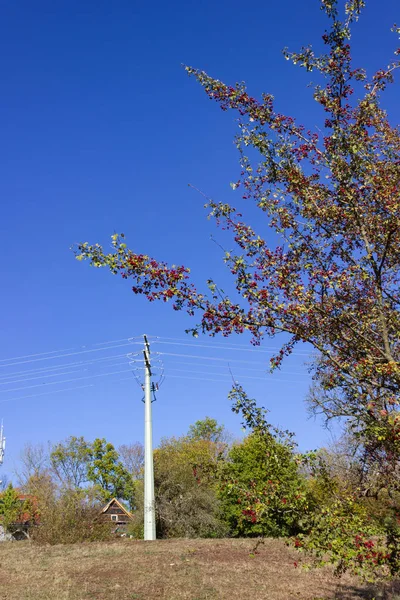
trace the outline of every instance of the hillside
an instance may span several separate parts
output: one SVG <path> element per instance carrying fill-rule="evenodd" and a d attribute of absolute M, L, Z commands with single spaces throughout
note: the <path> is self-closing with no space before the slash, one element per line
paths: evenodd
<path fill-rule="evenodd" d="M 251 540 L 175 540 L 148 542 L 122 540 L 114 543 L 98 543 L 78 545 L 38 547 L 28 542 L 0 544 L 0 600 L 229 600 L 290 600 L 349 600 L 385 597 L 377 590 L 369 589 L 347 575 L 340 582 L 327 571 L 304 572 L 294 566 L 294 561 L 299 558 L 280 541 L 268 540 L 255 557 L 248 555 L 253 545 Z"/>

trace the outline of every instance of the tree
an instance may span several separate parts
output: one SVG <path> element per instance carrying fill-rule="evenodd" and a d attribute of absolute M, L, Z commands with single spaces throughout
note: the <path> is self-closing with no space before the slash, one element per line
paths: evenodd
<path fill-rule="evenodd" d="M 24 487 L 31 478 L 39 478 L 43 475 L 48 474 L 50 469 L 48 452 L 43 444 L 35 444 L 26 443 L 20 457 L 21 467 L 20 471 L 16 472 L 17 477 L 20 485 Z"/>
<path fill-rule="evenodd" d="M 133 503 L 134 489 L 132 477 L 120 461 L 118 453 L 112 444 L 103 439 L 98 438 L 89 446 L 88 453 L 90 461 L 87 472 L 87 479 L 101 489 L 104 500 L 107 501 L 114 497 L 126 500 L 131 504 Z"/>
<path fill-rule="evenodd" d="M 80 437 L 71 436 L 63 442 L 53 445 L 50 455 L 50 461 L 53 472 L 62 485 L 66 487 L 77 488 L 88 482 L 88 469 L 90 457 L 89 449 L 89 445 L 82 436 Z"/>
<path fill-rule="evenodd" d="M 187 71 L 224 110 L 233 109 L 239 113 L 239 132 L 236 140 L 242 167 L 240 178 L 232 187 L 242 189 L 244 200 L 254 202 L 274 234 L 263 240 L 246 221 L 238 210 L 229 204 L 206 199 L 210 215 L 232 234 L 239 251 L 225 251 L 224 260 L 234 277 L 241 301 L 234 300 L 222 292 L 212 280 L 208 281 L 209 293 L 199 291 L 189 277 L 189 269 L 183 266 L 172 266 L 128 249 L 123 236 L 113 235 L 114 252 L 105 253 L 100 245 L 79 244 L 77 259 L 88 259 L 93 266 L 107 268 L 131 282 L 134 294 L 143 294 L 150 300 L 173 301 L 174 310 L 186 310 L 190 315 L 201 314 L 200 323 L 190 330 L 195 336 L 200 331 L 213 335 L 252 332 L 254 344 L 280 333 L 287 334 L 282 348 L 271 361 L 272 368 L 278 367 L 298 343 L 307 342 L 318 352 L 313 367 L 313 377 L 321 392 L 318 406 L 327 418 L 344 417 L 379 450 L 384 450 L 387 459 L 400 438 L 399 420 L 397 413 L 400 395 L 400 315 L 399 311 L 400 211 L 400 131 L 391 125 L 381 105 L 382 94 L 400 65 L 398 48 L 394 61 L 368 78 L 363 69 L 351 65 L 350 32 L 365 4 L 365 0 L 348 0 L 341 20 L 338 0 L 321 0 L 321 6 L 330 21 L 330 29 L 322 36 L 327 51 L 318 56 L 309 45 L 298 53 L 284 51 L 285 58 L 313 73 L 319 82 L 314 89 L 314 99 L 325 114 L 324 129 L 321 133 L 309 131 L 292 118 L 277 111 L 272 94 L 264 94 L 260 101 L 249 95 L 243 84 L 229 86 L 199 70 L 187 66 Z M 249 156 L 259 155 L 259 162 L 254 163 Z M 275 248 L 270 240 L 278 240 Z"/>
<path fill-rule="evenodd" d="M 298 343 L 309 343 L 317 352 L 312 367 L 315 389 L 310 402 L 328 419 L 340 417 L 345 419 L 365 450 L 365 465 L 383 474 L 381 484 L 396 492 L 398 478 L 394 478 L 400 455 L 400 269 L 400 130 L 392 126 L 381 104 L 382 95 L 400 65 L 400 48 L 396 50 L 394 61 L 371 76 L 351 63 L 350 31 L 365 6 L 365 0 L 321 0 L 321 6 L 331 24 L 322 37 L 327 50 L 318 56 L 310 45 L 297 53 L 284 50 L 285 58 L 313 73 L 315 80 L 314 99 L 323 112 L 324 122 L 320 132 L 313 132 L 277 110 L 272 94 L 264 94 L 260 101 L 250 95 L 243 84 L 229 86 L 199 70 L 187 66 L 186 71 L 199 82 L 210 99 L 217 101 L 223 110 L 235 110 L 239 115 L 239 131 L 236 141 L 240 154 L 242 173 L 232 189 L 243 190 L 244 203 L 253 201 L 273 233 L 265 239 L 242 217 L 242 208 L 207 198 L 206 206 L 217 223 L 232 234 L 238 249 L 225 251 L 224 260 L 234 277 L 240 300 L 229 297 L 210 279 L 207 292 L 198 290 L 185 266 L 171 266 L 128 248 L 122 236 L 113 235 L 114 250 L 107 254 L 100 245 L 80 244 L 77 250 L 78 260 L 88 259 L 93 267 L 104 267 L 130 281 L 134 293 L 144 295 L 150 300 L 172 301 L 174 310 L 185 310 L 191 315 L 199 315 L 199 323 L 190 330 L 195 337 L 199 332 L 227 336 L 250 331 L 255 344 L 281 333 L 286 334 L 281 350 L 271 361 L 271 368 L 277 368 Z"/>
<path fill-rule="evenodd" d="M 40 506 L 43 506 L 48 501 L 56 496 L 59 491 L 55 481 L 50 472 L 45 472 L 40 474 L 31 476 L 21 488 L 23 492 L 36 498 Z"/>
<path fill-rule="evenodd" d="M 311 506 L 305 478 L 301 471 L 306 458 L 296 452 L 295 436 L 291 432 L 278 429 L 269 424 L 266 418 L 267 410 L 257 406 L 256 400 L 249 399 L 242 387 L 236 384 L 230 393 L 233 413 L 242 414 L 242 427 L 250 433 L 243 441 L 232 446 L 225 460 L 219 466 L 216 472 L 219 496 L 222 502 L 223 513 L 233 535 L 268 536 L 291 536 L 307 529 Z"/>
<path fill-rule="evenodd" d="M 139 479 L 143 477 L 144 461 L 144 448 L 142 444 L 138 442 L 128 445 L 122 445 L 118 448 L 118 452 L 120 456 L 120 459 L 125 468 L 131 475 L 134 480 Z"/>
<path fill-rule="evenodd" d="M 199 420 L 197 421 L 189 427 L 188 438 L 195 440 L 204 440 L 211 441 L 215 443 L 220 442 L 224 442 L 227 436 L 223 425 L 219 425 L 215 419 L 206 416 L 203 420 Z"/>
<path fill-rule="evenodd" d="M 257 433 L 251 434 L 240 443 L 233 445 L 221 470 L 220 476 L 219 495 L 222 500 L 222 510 L 225 518 L 229 524 L 231 534 L 238 536 L 256 536 L 283 537 L 298 534 L 302 529 L 302 520 L 308 511 L 308 506 L 305 481 L 299 474 L 299 465 L 295 458 L 291 447 L 277 440 L 269 433 Z"/>
<path fill-rule="evenodd" d="M 208 439 L 198 439 L 188 436 L 164 439 L 154 453 L 155 489 L 155 499 L 158 534 L 162 537 L 220 537 L 226 533 L 227 529 L 221 518 L 220 507 L 216 492 L 216 486 L 213 475 L 217 467 L 218 457 L 218 443 Z M 189 431 L 194 431 L 192 426 Z"/>
<path fill-rule="evenodd" d="M 365 496 L 365 490 L 359 487 L 359 472 L 364 470 L 363 454 L 357 454 L 353 440 L 345 437 L 333 454 L 325 450 L 291 455 L 298 466 L 297 476 L 282 479 L 289 454 L 296 449 L 292 433 L 272 427 L 266 419 L 266 411 L 257 405 L 255 400 L 249 399 L 242 387 L 236 384 L 230 393 L 230 398 L 233 402 L 232 409 L 235 413 L 241 413 L 243 427 L 253 432 L 251 437 L 264 439 L 263 444 L 268 446 L 266 458 L 261 455 L 259 460 L 270 461 L 268 468 L 274 471 L 275 462 L 279 465 L 277 471 L 277 481 L 271 480 L 266 487 L 257 485 L 257 481 L 250 481 L 250 485 L 245 486 L 237 479 L 233 479 L 235 472 L 227 479 L 222 478 L 222 493 L 227 488 L 230 495 L 245 503 L 243 515 L 255 525 L 259 534 L 268 531 L 268 527 L 283 503 L 288 512 L 284 517 L 289 517 L 287 523 L 281 518 L 288 532 L 287 525 L 293 534 L 297 527 L 297 535 L 291 540 L 295 548 L 311 557 L 311 564 L 321 566 L 331 563 L 339 575 L 348 570 L 370 580 L 397 576 L 400 569 L 400 545 L 399 494 L 390 489 L 379 489 L 380 495 Z M 289 493 L 282 497 L 285 486 Z M 279 479 L 284 483 L 281 489 Z M 285 458 L 282 464 L 280 456 Z M 367 480 L 367 490 L 370 484 Z"/>
<path fill-rule="evenodd" d="M 15 491 L 11 483 L 0 496 L 0 521 L 4 528 L 7 531 L 11 528 L 14 523 L 18 522 L 20 516 L 23 508 L 23 506 L 16 491 Z"/>

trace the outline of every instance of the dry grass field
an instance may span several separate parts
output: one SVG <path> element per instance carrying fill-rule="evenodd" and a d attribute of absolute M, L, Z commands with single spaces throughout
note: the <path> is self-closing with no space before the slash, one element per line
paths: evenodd
<path fill-rule="evenodd" d="M 255 557 L 250 556 L 251 540 L 175 540 L 148 542 L 122 540 L 114 543 L 98 543 L 77 545 L 40 547 L 27 542 L 0 544 L 0 600 L 243 600 L 347 600 L 381 598 L 400 598 L 395 594 L 362 586 L 356 579 L 346 576 L 339 581 L 332 576 L 329 570 L 306 572 L 294 567 L 294 561 L 299 557 L 279 541 L 268 540 Z"/>

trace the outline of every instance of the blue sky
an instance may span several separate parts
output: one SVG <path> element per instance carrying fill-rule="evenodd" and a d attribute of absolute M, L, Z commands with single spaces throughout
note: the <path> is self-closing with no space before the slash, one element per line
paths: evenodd
<path fill-rule="evenodd" d="M 209 239 L 214 227 L 205 217 L 202 199 L 187 186 L 191 183 L 219 200 L 235 201 L 229 183 L 238 178 L 238 158 L 231 140 L 235 132 L 234 113 L 223 113 L 182 70 L 181 63 L 194 65 L 227 82 L 246 80 L 253 96 L 265 91 L 273 93 L 280 110 L 295 116 L 312 128 L 321 119 L 308 87 L 311 76 L 284 61 L 280 50 L 285 46 L 295 49 L 310 42 L 319 45 L 325 22 L 316 0 L 276 2 L 190 1 L 140 3 L 129 0 L 106 1 L 71 0 L 49 1 L 4 0 L 0 6 L 1 86 L 0 196 L 3 204 L 0 226 L 2 292 L 1 296 L 0 409 L 9 442 L 3 471 L 11 474 L 24 443 L 56 441 L 70 435 L 103 436 L 117 445 L 143 439 L 143 408 L 140 389 L 129 373 L 125 353 L 141 348 L 132 338 L 146 332 L 152 337 L 154 351 L 163 352 L 166 378 L 154 408 L 155 439 L 185 433 L 190 423 L 207 415 L 217 418 L 235 434 L 240 435 L 240 419 L 231 413 L 226 397 L 229 389 L 228 362 L 249 393 L 271 410 L 271 420 L 297 432 L 301 448 L 314 448 L 330 439 L 319 423 L 307 418 L 304 402 L 309 382 L 306 368 L 307 352 L 302 347 L 275 376 L 263 376 L 269 353 L 280 341 L 266 341 L 262 351 L 251 353 L 246 339 L 222 340 L 201 339 L 196 346 L 183 332 L 192 322 L 184 315 L 133 296 L 127 283 L 75 261 L 69 246 L 79 241 L 107 243 L 113 231 L 123 231 L 133 249 L 173 262 L 190 266 L 198 284 L 213 275 L 222 286 L 229 280 L 220 259 L 221 250 Z M 353 36 L 355 63 L 373 71 L 390 61 L 397 39 L 388 31 L 398 16 L 398 0 L 383 0 L 370 3 Z M 395 86 L 386 95 L 386 104 L 395 123 L 398 119 Z M 11 358 L 53 351 L 61 352 L 15 360 Z"/>

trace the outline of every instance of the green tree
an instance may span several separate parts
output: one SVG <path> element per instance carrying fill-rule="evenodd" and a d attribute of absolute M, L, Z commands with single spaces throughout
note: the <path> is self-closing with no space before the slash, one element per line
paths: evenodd
<path fill-rule="evenodd" d="M 82 437 L 69 436 L 64 442 L 60 442 L 52 447 L 50 455 L 50 461 L 52 469 L 58 480 L 64 487 L 71 488 L 78 488 L 88 482 L 88 470 L 90 458 L 90 444 Z"/>
<path fill-rule="evenodd" d="M 18 494 L 13 487 L 11 483 L 0 496 L 0 522 L 6 531 L 10 530 L 11 526 L 18 521 L 23 510 L 23 504 L 20 500 Z"/>
<path fill-rule="evenodd" d="M 132 505 L 134 501 L 134 487 L 132 477 L 120 461 L 118 453 L 112 444 L 103 439 L 98 438 L 88 447 L 89 462 L 87 472 L 87 476 L 88 480 L 101 489 L 104 500 L 108 502 L 113 496 L 127 501 Z"/>
<path fill-rule="evenodd" d="M 270 433 L 255 432 L 251 434 L 240 443 L 234 444 L 228 453 L 227 460 L 221 465 L 219 491 L 224 517 L 229 524 L 231 534 L 238 536 L 257 536 L 261 535 L 277 537 L 293 535 L 302 530 L 302 522 L 308 511 L 308 502 L 304 478 L 299 473 L 299 465 L 291 447 L 274 438 Z"/>
<path fill-rule="evenodd" d="M 188 438 L 195 440 L 205 440 L 213 442 L 224 442 L 227 434 L 223 425 L 219 425 L 215 419 L 214 419 L 207 416 L 203 419 L 197 421 L 189 427 Z"/>

